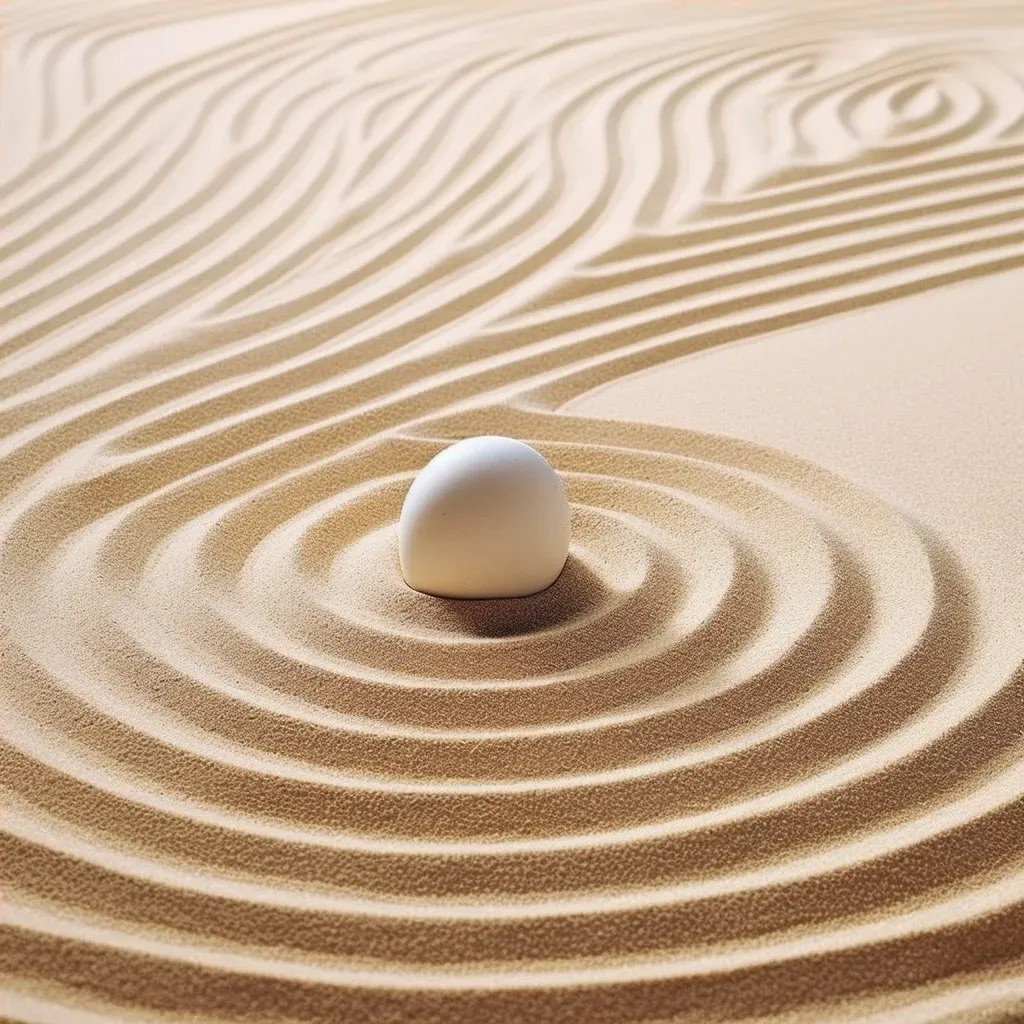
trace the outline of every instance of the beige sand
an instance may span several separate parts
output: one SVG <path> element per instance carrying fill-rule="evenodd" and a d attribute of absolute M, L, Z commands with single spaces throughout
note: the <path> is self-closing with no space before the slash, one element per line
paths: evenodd
<path fill-rule="evenodd" d="M 856 2 L 346 3 L 329 0 L 4 0 L 0 193 L 0 1018 L 18 1021 L 401 1021 L 1012 1020 L 1024 1015 L 1024 354 L 1024 10 L 1019 3 Z M 563 472 L 574 508 L 574 545 L 564 576 L 541 596 L 513 602 L 440 602 L 404 588 L 396 559 L 396 516 L 410 476 L 449 440 L 485 431 L 526 438 Z"/>

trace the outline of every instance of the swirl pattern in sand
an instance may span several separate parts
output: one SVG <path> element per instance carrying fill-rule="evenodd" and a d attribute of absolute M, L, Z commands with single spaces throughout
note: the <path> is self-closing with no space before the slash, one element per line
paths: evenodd
<path fill-rule="evenodd" d="M 1023 994 L 1024 675 L 996 677 L 976 649 L 974 581 L 941 539 L 854 484 L 789 455 L 730 438 L 568 415 L 567 400 L 629 373 L 716 345 L 1024 264 L 1024 14 L 1016 4 L 713 5 L 627 2 L 578 5 L 81 1 L 5 6 L 2 185 L 0 189 L 0 735 L 3 1013 L 12 1020 L 553 1021 L 947 1018 L 1013 1011 Z M 528 439 L 563 473 L 573 508 L 573 546 L 565 573 L 549 591 L 522 601 L 442 602 L 405 589 L 395 555 L 398 508 L 413 473 L 450 440 L 486 431 Z"/>

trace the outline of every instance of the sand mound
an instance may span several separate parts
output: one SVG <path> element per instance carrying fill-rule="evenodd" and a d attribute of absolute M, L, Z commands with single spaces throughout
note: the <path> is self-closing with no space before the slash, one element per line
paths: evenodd
<path fill-rule="evenodd" d="M 979 586 L 946 540 L 862 487 L 806 460 L 747 441 L 643 423 L 582 418 L 563 407 L 580 394 L 672 358 L 1024 263 L 1024 14 L 1017 5 L 602 3 L 585 7 L 234 1 L 9 3 L 5 11 L 0 260 L 0 781 L 2 1013 L 12 1020 L 502 1020 L 947 1019 L 1013 1011 L 1023 997 L 1024 678 L 1014 666 L 973 704 L 959 698 L 978 666 Z M 441 602 L 404 588 L 397 560 L 397 513 L 413 473 L 449 441 L 482 432 L 528 439 L 563 473 L 573 510 L 573 548 L 563 577 L 545 593 L 521 601 Z"/>

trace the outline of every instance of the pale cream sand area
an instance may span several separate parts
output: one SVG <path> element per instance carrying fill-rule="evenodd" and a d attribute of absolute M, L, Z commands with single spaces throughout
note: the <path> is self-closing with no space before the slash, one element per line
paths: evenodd
<path fill-rule="evenodd" d="M 365 3 L 252 0 L 6 0 L 0 102 L 0 1018 L 30 1022 L 167 1021 L 935 1021 L 1012 1020 L 1024 1011 L 1024 634 L 1020 278 L 1024 264 L 1024 12 L 1019 3 Z M 453 439 L 498 432 L 528 440 L 562 473 L 572 507 L 573 544 L 564 574 L 546 592 L 522 601 L 440 602 L 405 588 L 397 562 L 397 513 L 414 472 Z"/>
<path fill-rule="evenodd" d="M 833 470 L 907 512 L 942 537 L 977 582 L 976 599 L 985 606 L 986 632 L 1013 665 L 1024 657 L 1024 635 L 1016 635 L 1024 613 L 1024 515 L 1024 350 L 1021 321 L 1024 274 L 1011 272 L 874 307 L 831 320 L 719 348 L 608 384 L 566 404 L 566 413 L 632 420 L 639 408 L 648 422 L 738 437 L 784 450 Z"/>

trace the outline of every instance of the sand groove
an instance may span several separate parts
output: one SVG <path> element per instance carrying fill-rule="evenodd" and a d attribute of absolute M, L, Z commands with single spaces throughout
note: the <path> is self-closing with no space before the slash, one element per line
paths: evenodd
<path fill-rule="evenodd" d="M 880 1019 L 949 1020 L 1023 1005 L 1024 673 L 993 663 L 977 640 L 977 585 L 941 537 L 846 480 L 786 454 L 730 438 L 567 415 L 567 400 L 625 374 L 716 345 L 1024 263 L 1024 16 L 1016 4 L 755 4 L 452 5 L 242 1 L 11 3 L 6 19 L 0 224 L 0 746 L 4 1012 L 14 1019 L 429 1020 Z M 573 507 L 573 549 L 564 576 L 545 593 L 521 602 L 440 603 L 403 587 L 394 532 L 404 491 L 419 466 L 450 440 L 484 431 L 527 438 L 563 473 Z"/>

